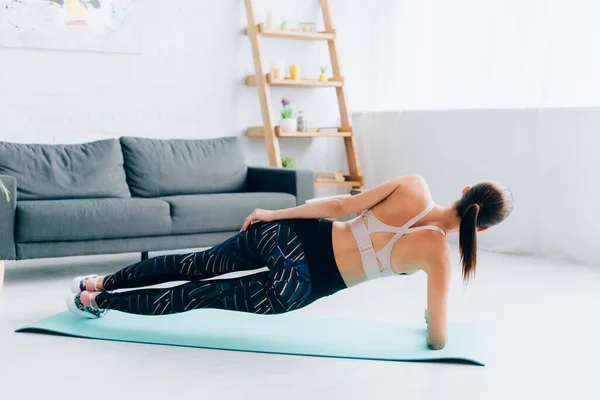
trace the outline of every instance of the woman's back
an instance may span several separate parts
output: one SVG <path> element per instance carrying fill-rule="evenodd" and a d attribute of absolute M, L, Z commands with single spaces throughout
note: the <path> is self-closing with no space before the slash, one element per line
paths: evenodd
<path fill-rule="evenodd" d="M 335 222 L 333 232 L 333 244 L 335 257 L 346 284 L 350 286 L 360 283 L 368 279 L 366 270 L 370 272 L 371 277 L 380 274 L 409 274 L 421 270 L 427 270 L 430 261 L 438 259 L 449 251 L 444 232 L 444 222 L 440 217 L 437 206 L 433 203 L 426 183 L 420 176 L 411 175 L 398 179 L 396 188 L 384 199 L 373 207 L 366 213 L 349 222 Z M 362 243 L 363 253 L 362 258 L 357 239 Z M 368 249 L 372 243 L 373 252 Z"/>

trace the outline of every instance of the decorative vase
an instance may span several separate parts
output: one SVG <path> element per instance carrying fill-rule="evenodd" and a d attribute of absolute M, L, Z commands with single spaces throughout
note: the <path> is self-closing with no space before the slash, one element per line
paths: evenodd
<path fill-rule="evenodd" d="M 295 118 L 282 118 L 280 125 L 280 127 L 281 131 L 286 132 L 297 132 L 297 126 L 298 128 L 297 119 Z"/>
<path fill-rule="evenodd" d="M 327 82 L 329 78 L 323 73 L 321 73 L 319 77 L 319 81 L 326 82 Z"/>
<path fill-rule="evenodd" d="M 272 28 L 272 14 L 271 12 L 267 12 L 265 27 L 267 30 L 271 30 Z"/>
<path fill-rule="evenodd" d="M 271 71 L 272 79 L 279 80 L 284 79 L 285 67 L 285 65 L 283 61 L 276 61 L 271 64 Z"/>
<path fill-rule="evenodd" d="M 302 111 L 299 111 L 297 119 L 297 131 L 300 132 L 307 132 L 307 122 L 304 116 Z"/>
<path fill-rule="evenodd" d="M 296 65 L 294 64 L 290 66 L 290 79 L 295 80 L 300 80 L 300 68 Z"/>
<path fill-rule="evenodd" d="M 272 63 L 271 68 L 271 77 L 273 80 L 277 80 L 281 79 L 280 76 L 280 71 L 277 63 Z"/>

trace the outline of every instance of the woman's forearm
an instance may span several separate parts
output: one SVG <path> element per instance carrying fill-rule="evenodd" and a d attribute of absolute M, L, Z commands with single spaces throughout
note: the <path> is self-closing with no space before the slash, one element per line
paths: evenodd
<path fill-rule="evenodd" d="M 338 199 L 330 199 L 323 201 L 319 201 L 295 207 L 284 209 L 274 211 L 275 219 L 279 220 L 284 219 L 299 219 L 322 218 L 339 218 L 345 215 L 342 208 L 342 202 Z"/>

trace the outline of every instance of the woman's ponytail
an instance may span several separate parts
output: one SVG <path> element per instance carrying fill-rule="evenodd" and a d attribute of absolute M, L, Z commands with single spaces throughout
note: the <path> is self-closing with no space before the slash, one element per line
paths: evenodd
<path fill-rule="evenodd" d="M 463 281 L 467 282 L 475 275 L 477 259 L 477 238 L 476 234 L 477 230 L 477 223 L 478 217 L 481 207 L 479 203 L 471 203 L 465 210 L 461 218 L 459 233 L 459 243 L 462 267 L 463 275 Z"/>

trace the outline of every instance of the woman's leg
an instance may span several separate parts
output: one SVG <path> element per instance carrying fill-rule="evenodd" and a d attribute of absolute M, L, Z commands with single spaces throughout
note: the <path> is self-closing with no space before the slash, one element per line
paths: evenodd
<path fill-rule="evenodd" d="M 200 308 L 214 308 L 268 314 L 286 312 L 312 303 L 310 275 L 303 248 L 298 236 L 290 227 L 276 222 L 258 225 L 247 231 L 248 235 L 237 235 L 233 239 L 243 237 L 219 256 L 223 261 L 223 265 L 237 265 L 244 260 L 239 258 L 244 254 L 250 254 L 258 264 L 269 267 L 269 271 L 239 278 L 202 281 L 196 280 L 176 287 L 165 289 L 147 289 L 116 293 L 98 293 L 92 301 L 93 308 L 106 309 L 115 309 L 123 312 L 148 315 L 161 315 L 182 312 Z M 219 272 L 221 263 L 209 261 L 207 265 L 219 265 L 214 271 Z M 203 256 L 212 260 L 215 256 Z M 213 269 L 209 268 L 209 274 L 213 274 Z M 249 246 L 241 252 L 242 246 Z"/>
<path fill-rule="evenodd" d="M 114 293 L 102 292 L 95 295 L 92 299 L 92 308 L 101 310 L 110 309 L 128 313 L 146 315 L 164 315 L 204 308 L 210 308 L 264 314 L 275 314 L 287 312 L 308 305 L 311 301 L 311 284 L 307 265 L 302 265 L 285 269 L 263 272 L 239 278 L 202 281 L 194 281 L 171 288 L 163 289 L 144 289 Z"/>
<path fill-rule="evenodd" d="M 258 269 L 266 266 L 265 261 L 257 251 L 256 243 L 260 242 L 262 232 L 257 225 L 244 232 L 239 233 L 222 243 L 202 252 L 161 256 L 155 257 L 139 262 L 103 278 L 98 278 L 97 288 L 108 291 L 148 286 L 171 281 L 186 280 L 196 280 L 205 279 L 232 272 Z"/>

